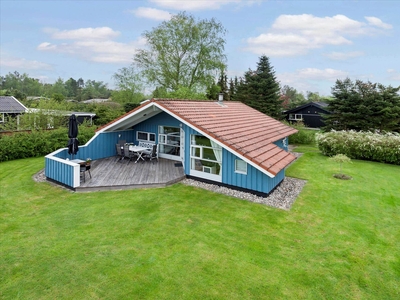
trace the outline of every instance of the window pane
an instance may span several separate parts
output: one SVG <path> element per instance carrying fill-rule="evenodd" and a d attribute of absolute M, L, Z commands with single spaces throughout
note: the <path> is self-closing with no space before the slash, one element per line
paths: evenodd
<path fill-rule="evenodd" d="M 195 144 L 198 145 L 207 146 L 211 147 L 211 143 L 209 139 L 207 137 L 195 135 Z"/>
<path fill-rule="evenodd" d="M 138 139 L 143 140 L 147 140 L 147 133 L 142 132 L 138 132 Z"/>
<path fill-rule="evenodd" d="M 241 160 L 235 160 L 235 172 L 241 173 L 245 173 L 246 175 L 247 171 L 247 163 L 245 161 Z"/>
<path fill-rule="evenodd" d="M 211 148 L 203 148 L 203 158 L 205 159 L 214 160 L 215 162 L 216 158 L 214 152 L 215 151 Z"/>
<path fill-rule="evenodd" d="M 166 142 L 166 136 L 164 134 L 160 134 L 159 137 L 159 143 L 161 144 L 165 144 Z"/>
<path fill-rule="evenodd" d="M 221 168 L 219 164 L 214 162 L 204 161 L 206 160 L 193 159 L 192 157 L 191 162 L 191 169 L 194 170 L 206 173 L 213 174 L 220 174 L 220 168 Z"/>
<path fill-rule="evenodd" d="M 200 159 L 201 155 L 201 148 L 197 147 L 192 147 L 192 153 L 191 155 L 195 157 L 199 157 Z"/>

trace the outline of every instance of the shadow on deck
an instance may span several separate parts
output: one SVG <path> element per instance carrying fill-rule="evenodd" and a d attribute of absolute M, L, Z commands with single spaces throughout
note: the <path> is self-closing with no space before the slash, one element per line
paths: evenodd
<path fill-rule="evenodd" d="M 86 171 L 86 182 L 81 177 L 81 186 L 76 188 L 76 192 L 102 191 L 107 190 L 115 190 L 141 188 L 152 188 L 163 187 L 177 182 L 185 178 L 184 170 L 181 163 L 160 158 L 158 162 L 155 160 L 135 163 L 134 161 L 129 162 L 126 160 L 117 161 L 116 157 L 103 158 L 92 162 L 91 171 L 92 179 Z"/>

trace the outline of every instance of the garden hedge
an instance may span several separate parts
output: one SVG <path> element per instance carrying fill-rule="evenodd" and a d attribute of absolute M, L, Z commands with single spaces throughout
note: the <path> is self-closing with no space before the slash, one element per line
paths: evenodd
<path fill-rule="evenodd" d="M 44 156 L 60 148 L 65 148 L 69 140 L 68 136 L 68 132 L 67 128 L 58 128 L 60 129 L 48 130 L 35 130 L 28 132 L 16 132 L 10 135 L 0 134 L 0 162 L 24 158 Z M 84 126 L 80 126 L 78 138 L 80 145 L 83 145 L 94 135 L 95 127 Z"/>
<path fill-rule="evenodd" d="M 329 156 L 333 156 L 339 154 L 343 154 L 353 159 L 358 159 L 374 161 L 400 165 L 400 134 L 396 133 L 362 132 L 350 131 L 331 131 L 324 133 L 317 133 L 316 138 L 318 147 L 323 154 Z"/>

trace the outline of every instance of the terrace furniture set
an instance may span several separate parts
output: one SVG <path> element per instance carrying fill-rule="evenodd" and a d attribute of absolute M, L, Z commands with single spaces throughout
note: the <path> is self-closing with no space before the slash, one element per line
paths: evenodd
<path fill-rule="evenodd" d="M 120 141 L 116 146 L 117 155 L 118 157 L 118 161 L 124 160 L 126 158 L 128 159 L 128 163 L 136 157 L 135 163 L 139 162 L 140 160 L 145 161 L 145 159 L 149 159 L 151 161 L 155 158 L 158 162 L 158 144 L 151 143 L 145 142 L 141 142 L 137 145 L 131 143 L 127 143 L 124 141 Z"/>

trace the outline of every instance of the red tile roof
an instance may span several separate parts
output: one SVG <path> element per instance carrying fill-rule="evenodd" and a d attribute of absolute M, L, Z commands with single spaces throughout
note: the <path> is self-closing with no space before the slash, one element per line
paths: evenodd
<path fill-rule="evenodd" d="M 130 114 L 143 107 L 153 103 L 183 120 L 197 130 L 213 138 L 235 153 L 244 157 L 260 168 L 274 175 L 291 163 L 295 158 L 295 156 L 272 143 L 297 132 L 298 131 L 240 102 L 230 101 L 225 101 L 221 103 L 214 101 L 182 100 L 169 99 L 154 99 L 143 104 L 137 108 L 101 128 L 107 127 L 118 120 Z"/>
<path fill-rule="evenodd" d="M 240 102 L 229 101 L 225 101 L 221 104 L 214 101 L 205 101 L 156 99 L 156 103 L 178 116 L 195 127 L 223 144 L 228 148 L 241 155 L 268 172 L 275 175 L 296 158 L 291 154 L 272 143 L 290 135 L 298 131 Z"/>

